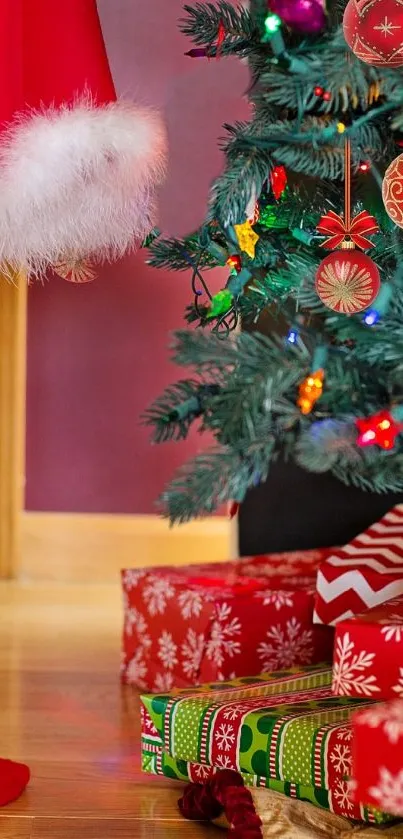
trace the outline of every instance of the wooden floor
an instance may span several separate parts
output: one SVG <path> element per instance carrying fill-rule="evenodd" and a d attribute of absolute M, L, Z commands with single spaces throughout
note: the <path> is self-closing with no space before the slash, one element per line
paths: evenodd
<path fill-rule="evenodd" d="M 119 587 L 27 586 L 11 583 L 0 583 L 0 756 L 29 763 L 32 773 L 31 785 L 18 801 L 0 810 L 0 839 L 140 839 L 202 839 L 222 835 L 214 828 L 184 822 L 178 814 L 176 803 L 181 786 L 167 780 L 142 776 L 140 771 L 138 699 L 132 690 L 122 690 L 119 681 L 121 607 Z"/>

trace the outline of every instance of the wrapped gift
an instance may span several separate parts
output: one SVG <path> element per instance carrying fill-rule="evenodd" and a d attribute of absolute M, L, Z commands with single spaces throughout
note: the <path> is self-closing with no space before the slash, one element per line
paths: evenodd
<path fill-rule="evenodd" d="M 403 593 L 403 505 L 397 505 L 379 521 L 342 548 L 331 552 L 320 566 L 317 579 L 317 591 L 315 601 L 314 623 L 334 625 L 341 620 L 365 611 Z"/>
<path fill-rule="evenodd" d="M 174 686 L 182 687 L 304 664 L 332 661 L 333 631 L 325 627 L 315 627 L 312 620 L 316 573 L 325 551 L 309 551 L 300 553 L 245 558 L 240 561 L 181 568 L 154 568 L 146 570 L 124 570 L 122 574 L 125 608 L 122 672 L 123 681 L 147 690 L 166 691 Z"/>
<path fill-rule="evenodd" d="M 380 808 L 390 814 L 403 817 L 403 700 L 398 699 L 384 703 L 380 703 L 354 715 L 352 722 L 353 733 L 352 794 L 356 802 Z"/>
<path fill-rule="evenodd" d="M 253 786 L 264 786 L 295 797 L 299 796 L 340 815 L 368 821 L 382 819 L 380 815 L 351 801 L 348 784 L 351 762 L 351 714 L 366 701 L 335 697 L 331 689 L 332 673 L 330 669 L 312 667 L 258 677 L 218 683 L 162 696 L 148 695 L 142 697 L 142 739 L 143 761 L 148 771 L 156 771 L 171 776 L 203 781 L 216 770 L 231 769 L 240 772 L 246 784 Z"/>
<path fill-rule="evenodd" d="M 372 697 L 376 700 L 403 697 L 403 595 L 355 617 L 339 622 L 336 627 L 333 667 L 333 689 L 335 694 L 356 697 Z"/>

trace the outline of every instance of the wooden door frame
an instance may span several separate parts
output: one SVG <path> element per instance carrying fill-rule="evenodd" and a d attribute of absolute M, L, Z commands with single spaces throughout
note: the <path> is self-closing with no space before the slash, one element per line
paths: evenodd
<path fill-rule="evenodd" d="M 28 289 L 26 278 L 22 273 L 11 277 L 0 273 L 0 579 L 7 579 L 17 576 L 19 566 L 22 512 L 24 507 L 25 463 L 26 388 L 27 301 Z"/>

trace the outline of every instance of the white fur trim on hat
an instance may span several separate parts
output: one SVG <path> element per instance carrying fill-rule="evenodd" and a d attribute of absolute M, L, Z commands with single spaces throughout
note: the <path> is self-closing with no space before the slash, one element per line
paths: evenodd
<path fill-rule="evenodd" d="M 166 139 L 163 125 L 159 116 L 149 109 L 119 102 L 98 107 L 86 98 L 69 107 L 55 108 L 29 114 L 17 120 L 0 140 L 0 263 L 4 261 L 21 266 L 36 273 L 66 257 L 92 257 L 98 260 L 117 258 L 137 245 L 151 229 L 155 220 L 154 189 L 163 179 L 165 167 Z"/>

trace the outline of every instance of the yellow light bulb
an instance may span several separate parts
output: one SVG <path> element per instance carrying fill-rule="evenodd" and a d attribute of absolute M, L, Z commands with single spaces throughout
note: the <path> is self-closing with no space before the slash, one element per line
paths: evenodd
<path fill-rule="evenodd" d="M 391 424 L 389 420 L 386 419 L 379 423 L 379 427 L 381 430 L 385 430 L 389 428 Z"/>
<path fill-rule="evenodd" d="M 337 131 L 340 133 L 344 133 L 344 132 L 346 129 L 346 125 L 342 122 L 341 121 L 337 123 Z"/>

